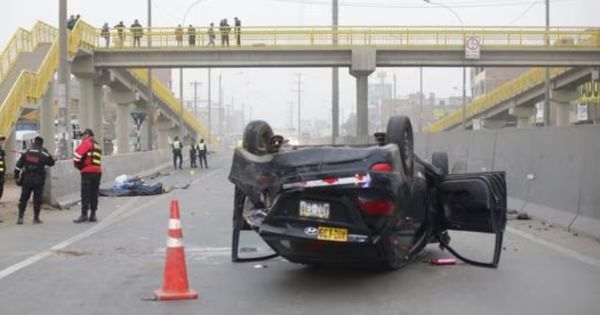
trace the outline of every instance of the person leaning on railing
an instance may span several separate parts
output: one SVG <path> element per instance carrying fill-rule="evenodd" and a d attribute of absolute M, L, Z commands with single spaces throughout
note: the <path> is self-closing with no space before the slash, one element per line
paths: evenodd
<path fill-rule="evenodd" d="M 142 26 L 136 18 L 134 22 L 131 26 L 131 32 L 134 40 L 133 45 L 135 47 L 141 47 L 141 39 L 143 35 L 143 30 Z"/>
<path fill-rule="evenodd" d="M 104 23 L 104 24 L 101 31 L 101 38 L 102 36 L 105 40 L 106 46 L 108 48 L 110 45 L 110 28 L 108 24 L 109 23 Z"/>
<path fill-rule="evenodd" d="M 182 46 L 183 44 L 183 29 L 181 23 L 175 30 L 175 38 L 178 46 Z"/>
<path fill-rule="evenodd" d="M 189 45 L 191 46 L 195 46 L 196 40 L 196 31 L 192 24 L 190 24 L 188 28 L 188 37 Z"/>

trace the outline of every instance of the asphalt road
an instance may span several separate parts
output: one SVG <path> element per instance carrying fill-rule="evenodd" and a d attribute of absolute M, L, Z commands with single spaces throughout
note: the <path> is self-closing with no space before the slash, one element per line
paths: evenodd
<path fill-rule="evenodd" d="M 512 222 L 507 234 L 501 264 L 498 269 L 485 269 L 462 264 L 451 266 L 433 266 L 420 261 L 393 273 L 351 269 L 316 269 L 290 263 L 281 259 L 257 263 L 232 264 L 229 255 L 233 187 L 227 180 L 229 161 L 225 156 L 213 157 L 210 168 L 191 176 L 188 169 L 159 179 L 170 184 L 193 183 L 190 188 L 155 197 L 101 199 L 100 224 L 74 225 L 69 221 L 77 216 L 79 210 L 44 212 L 45 225 L 33 226 L 28 218 L 24 227 L 7 222 L 0 224 L 0 314 L 373 314 L 597 314 L 600 306 L 600 243 L 535 221 Z M 148 301 L 153 291 L 161 286 L 170 199 L 180 200 L 190 283 L 200 294 L 199 300 L 175 302 Z M 457 235 L 455 244 L 471 255 L 484 256 L 490 253 L 490 239 Z M 432 245 L 423 253 L 423 262 L 432 257 L 449 257 Z"/>

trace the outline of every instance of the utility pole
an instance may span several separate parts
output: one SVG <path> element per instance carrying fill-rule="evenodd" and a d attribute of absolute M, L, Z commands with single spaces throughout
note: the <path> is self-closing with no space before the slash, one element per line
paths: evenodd
<path fill-rule="evenodd" d="M 189 84 L 194 88 L 193 111 L 195 119 L 198 119 L 197 110 L 197 99 L 198 87 L 200 87 L 201 89 L 202 84 L 203 83 L 198 81 L 194 81 Z"/>
<path fill-rule="evenodd" d="M 419 102 L 419 123 L 418 130 L 419 134 L 422 130 L 423 126 L 423 97 L 424 99 L 423 90 L 423 67 L 420 67 L 420 83 Z"/>
<path fill-rule="evenodd" d="M 59 66 L 58 77 L 59 81 L 58 92 L 59 114 L 59 132 L 62 133 L 58 146 L 61 159 L 68 159 L 71 154 L 71 137 L 72 139 L 70 112 L 70 105 L 71 101 L 70 90 L 71 81 L 70 64 L 68 60 L 68 41 L 67 18 L 67 0 L 60 0 L 59 5 Z"/>
<path fill-rule="evenodd" d="M 543 119 L 545 128 L 550 126 L 550 68 L 546 66 L 545 71 L 545 80 L 544 85 L 545 89 L 544 98 Z M 546 46 L 550 46 L 550 36 L 549 32 L 550 28 L 550 0 L 545 0 L 545 33 L 546 31 L 545 38 L 545 42 Z"/>
<path fill-rule="evenodd" d="M 331 117 L 332 121 L 332 143 L 335 144 L 336 139 L 339 135 L 339 70 L 336 66 L 332 70 L 332 113 Z M 332 0 L 332 20 L 333 32 L 334 32 L 332 37 L 333 41 L 333 45 L 338 45 L 338 36 L 337 32 L 338 28 L 339 5 L 338 0 Z"/>
<path fill-rule="evenodd" d="M 211 96 L 211 68 L 208 68 L 208 106 L 210 109 L 212 101 Z M 209 129 L 208 139 L 205 140 L 208 142 L 209 142 L 211 138 L 210 130 Z M 210 110 L 209 111 L 210 113 Z M 210 118 L 210 115 L 209 116 Z"/>
<path fill-rule="evenodd" d="M 297 91 L 296 89 L 297 94 L 297 98 L 298 110 L 297 116 L 298 122 L 297 120 L 298 126 L 298 141 L 300 141 L 301 135 L 301 93 L 303 92 L 302 87 L 302 79 L 303 73 L 296 73 L 297 79 Z"/>
<path fill-rule="evenodd" d="M 148 97 L 148 111 L 149 111 L 147 120 L 148 128 L 147 134 L 148 138 L 147 146 L 149 151 L 153 150 L 153 128 L 155 107 L 154 105 L 153 84 L 152 86 L 153 76 L 152 69 L 148 67 L 147 71 L 148 83 L 147 81 Z M 147 3 L 148 10 L 147 15 L 148 13 L 148 28 L 152 28 L 152 0 L 148 0 L 148 5 Z M 147 39 L 148 47 L 152 46 L 151 34 L 147 34 Z M 151 29 L 147 32 L 150 33 Z"/>
<path fill-rule="evenodd" d="M 219 90 L 218 103 L 219 109 L 222 105 L 223 96 L 222 79 L 222 73 L 219 73 Z M 212 133 L 211 120 L 212 122 L 211 108 L 212 104 L 209 104 L 208 108 L 209 114 L 209 118 L 208 122 L 209 126 L 209 133 Z"/>

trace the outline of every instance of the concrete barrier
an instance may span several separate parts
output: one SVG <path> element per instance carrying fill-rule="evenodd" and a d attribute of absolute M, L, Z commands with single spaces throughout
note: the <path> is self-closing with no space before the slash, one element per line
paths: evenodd
<path fill-rule="evenodd" d="M 104 156 L 102 160 L 103 172 L 102 179 L 102 183 L 112 182 L 118 176 L 122 174 L 135 175 L 141 175 L 150 174 L 170 166 L 172 162 L 171 150 L 158 150 L 160 151 L 140 152 L 110 156 Z M 45 195 L 45 200 L 55 206 L 63 207 L 67 207 L 79 201 L 80 191 L 80 175 L 78 170 L 73 167 L 72 161 L 68 160 L 64 161 L 58 161 L 54 167 L 50 169 L 50 174 L 48 180 L 48 189 Z"/>
<path fill-rule="evenodd" d="M 433 134 L 416 138 L 416 141 L 428 141 L 424 144 L 414 144 L 418 154 L 422 153 L 424 145 L 428 156 L 435 151 L 446 151 L 449 156 L 449 165 L 454 172 L 462 172 L 462 167 L 470 172 L 493 170 L 506 172 L 510 208 L 525 211 L 534 216 L 600 238 L 600 158 L 600 126 L 595 126 L 582 126 L 466 131 L 457 131 Z"/>

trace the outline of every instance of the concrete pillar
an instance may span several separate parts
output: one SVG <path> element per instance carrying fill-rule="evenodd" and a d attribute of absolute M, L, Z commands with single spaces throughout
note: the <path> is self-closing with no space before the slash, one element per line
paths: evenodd
<path fill-rule="evenodd" d="M 579 98 L 580 96 L 580 91 L 577 89 L 568 89 L 564 88 L 566 89 L 554 90 L 551 91 L 550 108 L 550 117 L 551 125 L 560 126 L 568 126 L 570 122 L 571 102 Z"/>
<path fill-rule="evenodd" d="M 357 112 L 357 136 L 367 137 L 369 132 L 368 127 L 368 76 L 376 70 L 376 51 L 372 48 L 360 48 L 352 50 L 352 61 L 350 69 L 350 74 L 356 78 L 357 82 L 357 95 L 356 100 Z"/>
<path fill-rule="evenodd" d="M 509 114 L 513 116 L 517 117 L 517 128 L 526 128 L 531 126 L 531 121 L 537 112 L 536 106 L 519 106 L 515 107 L 509 109 Z"/>
<path fill-rule="evenodd" d="M 7 175 L 7 177 L 10 177 L 15 167 L 17 154 L 15 152 L 17 149 L 15 144 L 16 140 L 15 128 L 12 128 L 10 134 L 5 135 L 6 139 L 3 148 L 6 152 L 5 161 L 5 172 Z"/>
<path fill-rule="evenodd" d="M 94 105 L 94 97 L 95 99 L 94 91 L 93 78 L 86 76 L 77 77 L 79 84 L 80 93 L 79 106 L 79 120 L 80 129 L 83 130 L 87 128 L 91 128 L 91 122 L 92 120 L 91 115 L 91 111 Z"/>
<path fill-rule="evenodd" d="M 129 142 L 129 138 L 130 124 L 132 120 L 130 115 L 131 111 L 131 104 L 117 104 L 117 119 L 115 128 L 116 130 L 116 137 L 118 145 L 118 154 L 129 153 L 130 151 Z"/>
<path fill-rule="evenodd" d="M 92 105 L 89 111 L 90 124 L 90 128 L 94 131 L 95 135 L 95 140 L 102 144 L 104 140 L 104 107 L 106 99 L 105 92 L 102 85 L 95 84 L 92 86 L 93 96 L 92 101 Z"/>
<path fill-rule="evenodd" d="M 485 129 L 500 129 L 505 127 L 506 125 L 506 120 L 502 119 L 496 119 L 488 118 L 482 120 L 482 128 Z"/>
<path fill-rule="evenodd" d="M 45 146 L 50 153 L 54 154 L 56 149 L 55 134 L 55 124 L 54 126 L 55 118 L 54 112 L 53 110 L 55 98 L 55 82 L 51 81 L 48 86 L 47 90 L 41 102 L 40 107 L 40 112 L 39 125 L 40 134 L 45 141 Z"/>

